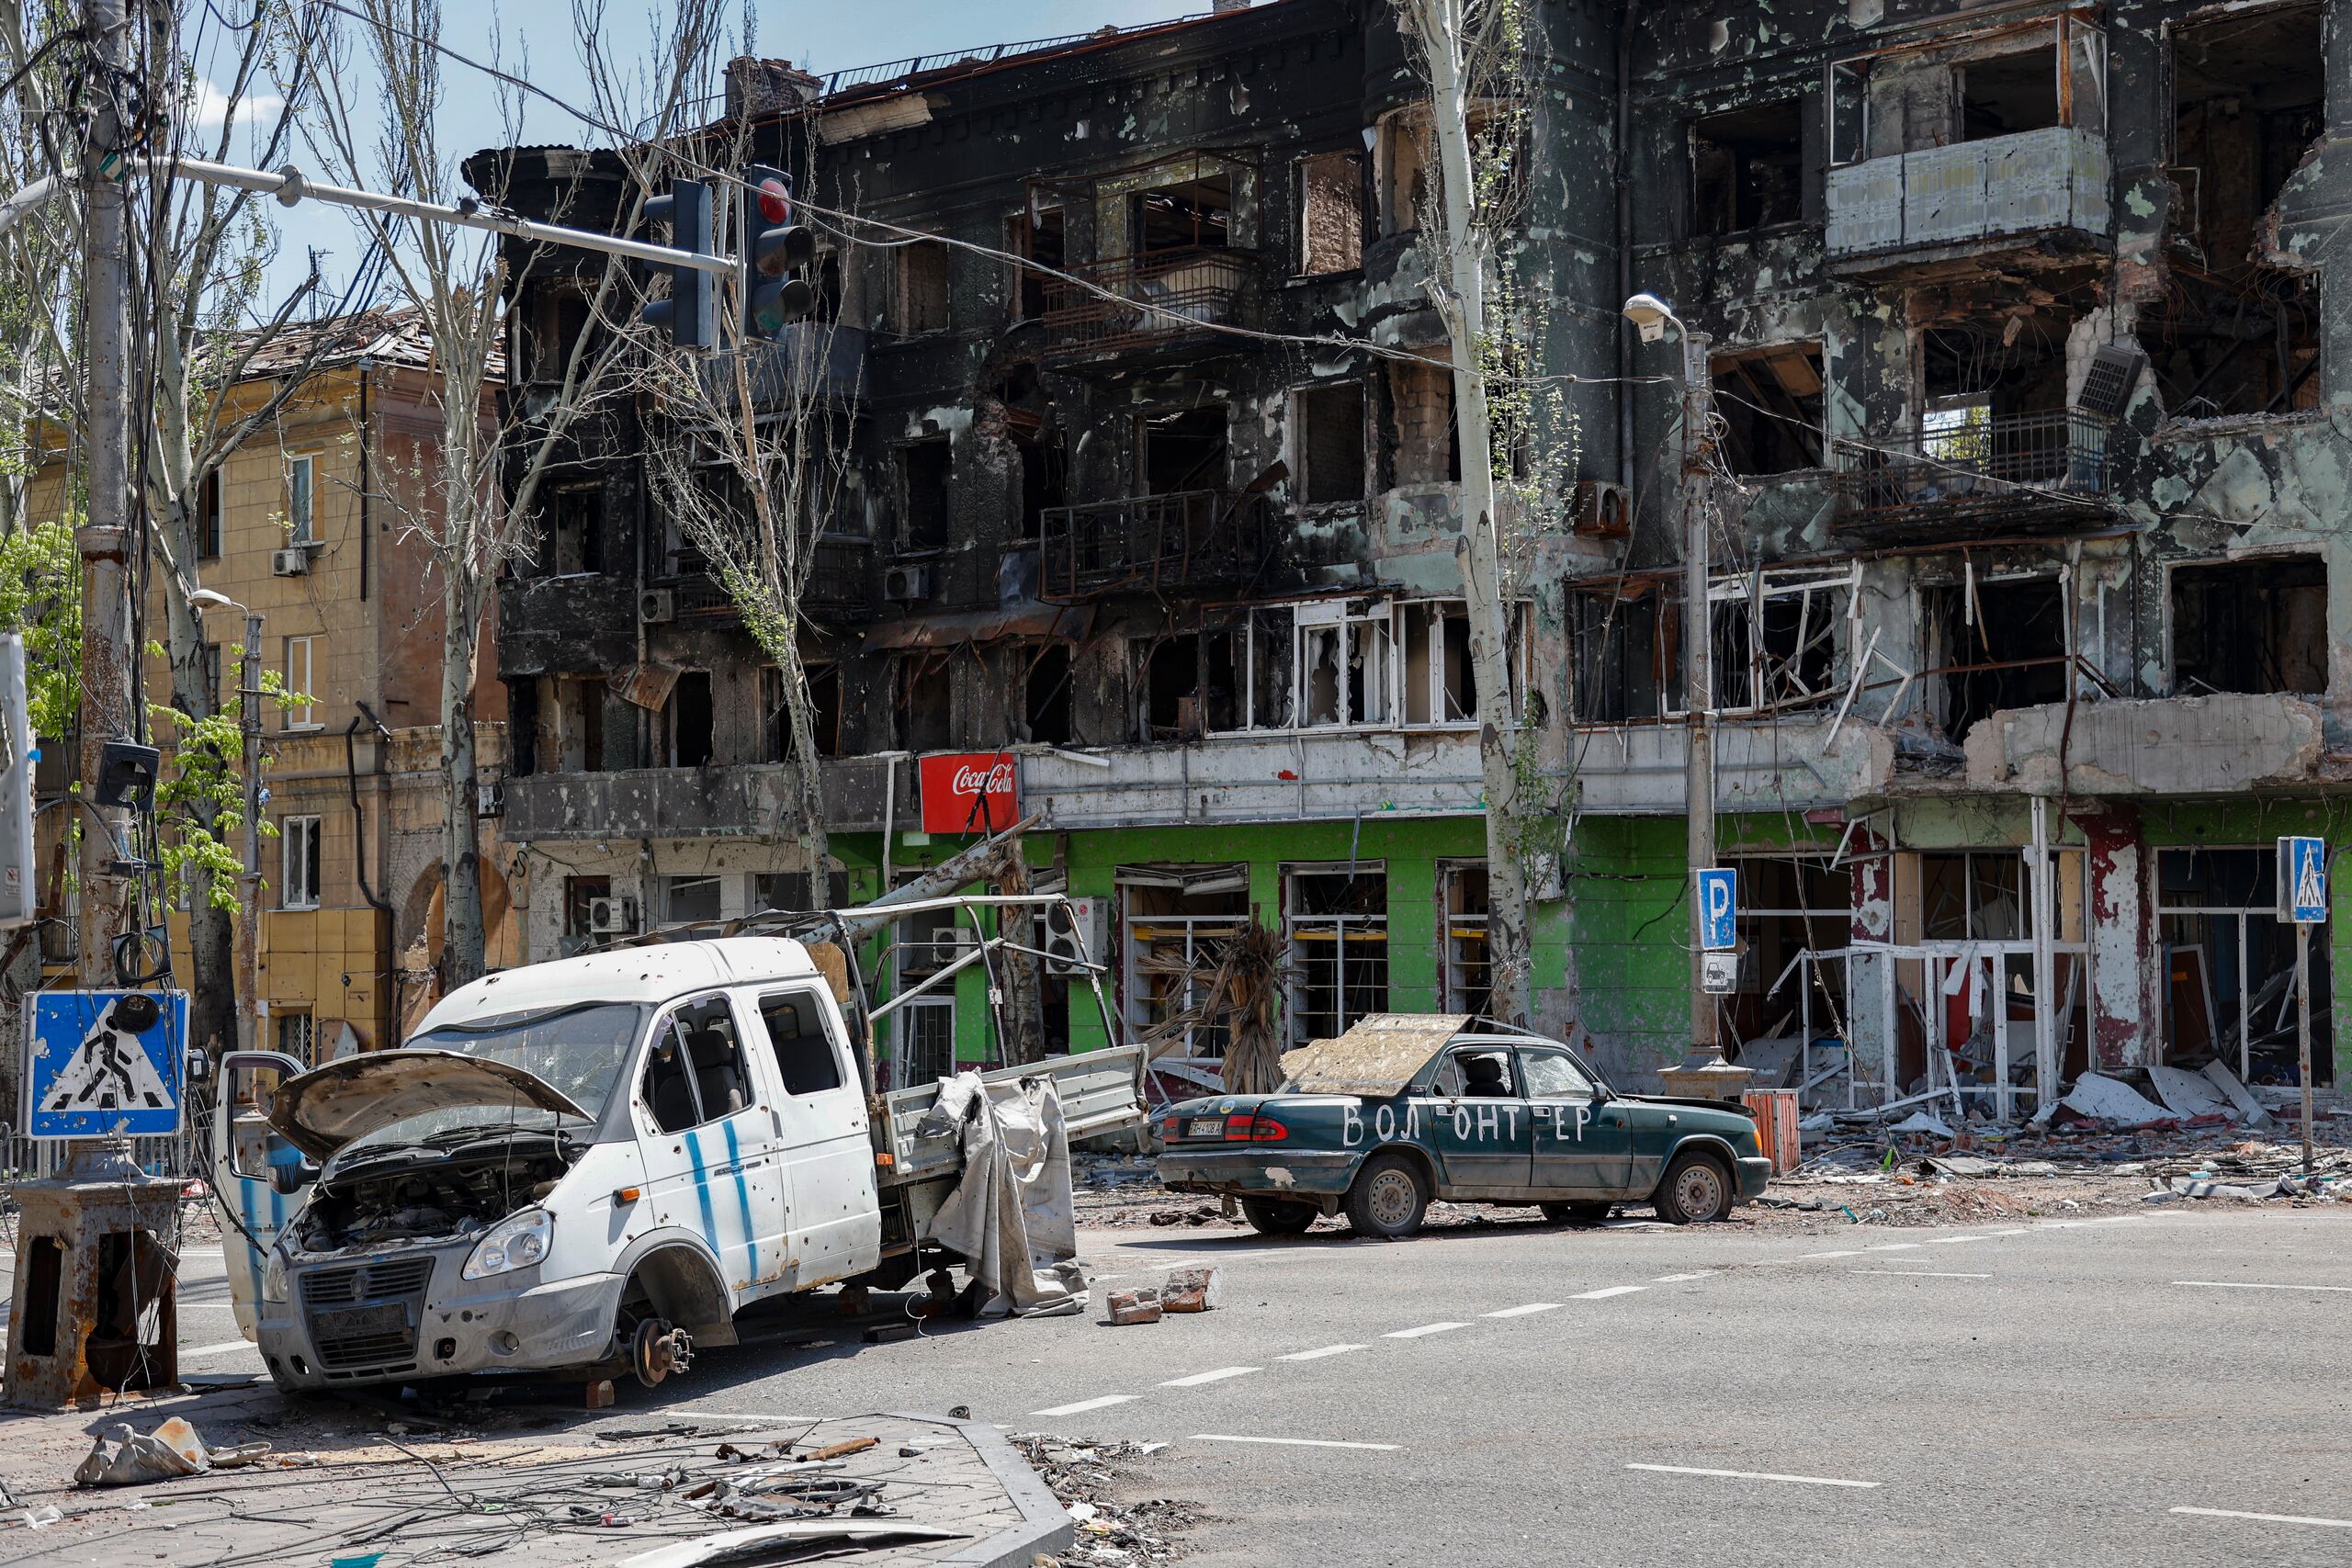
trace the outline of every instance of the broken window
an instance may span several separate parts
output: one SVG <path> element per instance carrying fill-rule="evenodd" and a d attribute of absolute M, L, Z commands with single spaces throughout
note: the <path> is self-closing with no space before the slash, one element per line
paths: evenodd
<path fill-rule="evenodd" d="M 1633 579 L 1611 583 L 1572 587 L 1566 598 L 1573 679 L 1574 721 L 1580 724 L 1612 724 L 1659 718 L 1680 705 L 1679 604 L 1668 586 L 1655 579 Z"/>
<path fill-rule="evenodd" d="M 1804 1038 L 1801 1026 L 1809 1021 L 1813 1038 L 1844 1038 L 1845 976 L 1841 957 L 1800 964 L 1801 974 L 1787 973 L 1802 953 L 1832 953 L 1843 951 L 1851 940 L 1852 873 L 1849 866 L 1833 866 L 1828 853 L 1798 855 L 1744 855 L 1738 858 L 1736 933 L 1741 943 L 1737 989 L 1725 1004 L 1724 1016 L 1747 1059 L 1748 1043 Z"/>
<path fill-rule="evenodd" d="M 715 921 L 721 918 L 722 901 L 721 878 L 713 874 L 673 874 L 659 878 L 661 922 L 670 924 Z"/>
<path fill-rule="evenodd" d="M 1302 728 L 1385 726 L 1394 722 L 1396 670 L 1394 617 L 1385 601 L 1331 601 L 1296 606 L 1298 722 Z"/>
<path fill-rule="evenodd" d="M 604 488 L 600 482 L 559 485 L 550 491 L 547 507 L 548 566 L 549 573 L 558 576 L 601 572 L 604 569 Z"/>
<path fill-rule="evenodd" d="M 1767 476 L 1822 467 L 1824 406 L 1821 345 L 1817 342 L 1768 346 L 1714 355 L 1710 362 L 1724 458 L 1734 474 L 1745 477 Z"/>
<path fill-rule="evenodd" d="M 900 656 L 895 666 L 895 730 L 900 748 L 917 752 L 946 750 L 952 743 L 951 681 L 945 659 L 938 656 L 918 654 Z"/>
<path fill-rule="evenodd" d="M 560 676 L 555 678 L 555 747 L 564 772 L 595 772 L 606 769 L 605 710 L 609 686 L 605 678 L 595 676 Z"/>
<path fill-rule="evenodd" d="M 1061 429 L 1044 427 L 1040 420 L 1010 419 L 1010 434 L 1022 465 L 1022 502 L 1019 527 L 1008 544 L 1034 543 L 1042 539 L 1044 512 L 1069 504 L 1067 452 Z"/>
<path fill-rule="evenodd" d="M 1351 271 L 1361 267 L 1364 228 L 1364 178 L 1363 155 L 1351 151 L 1313 154 L 1297 161 L 1300 198 L 1300 248 L 1298 270 L 1302 276 L 1320 276 Z"/>
<path fill-rule="evenodd" d="M 1047 271 L 1062 271 L 1066 261 L 1065 215 L 1061 207 L 1033 206 L 1030 211 L 1011 220 L 1008 249 L 1012 254 L 1028 258 L 1037 265 L 1016 267 L 1016 280 L 1011 294 L 1015 320 L 1036 320 L 1046 310 Z"/>
<path fill-rule="evenodd" d="M 1975 942 L 2012 942 L 2031 940 L 2031 905 L 2022 855 L 2012 851 L 1924 852 L 1919 855 L 1921 931 L 1927 941 Z"/>
<path fill-rule="evenodd" d="M 1832 64 L 1829 79 L 1829 162 L 1833 165 L 2070 125 L 2104 132 L 2107 113 L 2105 34 L 2069 10 L 2038 25 L 2027 24 L 1988 35 L 1881 51 Z"/>
<path fill-rule="evenodd" d="M 754 879 L 754 902 L 757 909 L 801 912 L 819 908 L 810 902 L 812 884 L 808 871 L 758 874 Z M 827 872 L 826 908 L 842 908 L 849 903 L 848 873 L 842 868 Z"/>
<path fill-rule="evenodd" d="M 1478 723 L 1476 673 L 1470 652 L 1468 604 L 1463 600 L 1409 601 L 1399 606 L 1403 681 L 1402 720 L 1406 725 L 1464 726 Z M 1532 658 L 1530 607 L 1521 603 L 1511 609 L 1508 661 L 1514 685 L 1513 711 L 1532 683 Z"/>
<path fill-rule="evenodd" d="M 1960 743 L 1976 722 L 1996 711 L 2064 701 L 2067 690 L 2067 623 L 2062 581 L 2053 576 L 1993 582 L 1972 577 L 1957 583 L 1921 590 L 1929 646 L 1923 661 L 1941 694 L 1936 699 L 1937 716 L 1947 739 Z"/>
<path fill-rule="evenodd" d="M 2037 47 L 1969 61 L 1955 69 L 1963 141 L 1979 141 L 2060 125 L 2058 68 L 2053 44 L 2045 42 Z"/>
<path fill-rule="evenodd" d="M 1690 140 L 1693 175 L 1693 232 L 1703 235 L 1724 235 L 1801 220 L 1803 193 L 1802 102 L 1795 98 L 1699 118 L 1690 124 Z"/>
<path fill-rule="evenodd" d="M 1293 396 L 1297 432 L 1293 445 L 1300 502 L 1308 506 L 1360 502 L 1366 493 L 1363 387 L 1359 383 L 1298 389 Z"/>
<path fill-rule="evenodd" d="M 1355 867 L 1284 867 L 1283 874 L 1284 935 L 1294 973 L 1289 1009 L 1289 1035 L 1294 1046 L 1337 1036 L 1363 1016 L 1387 1011 L 1389 984 L 1385 863 L 1366 863 Z"/>
<path fill-rule="evenodd" d="M 709 765 L 715 758 L 715 715 L 711 675 L 707 671 L 690 671 L 681 673 L 662 711 L 663 748 L 669 767 L 698 767 Z"/>
<path fill-rule="evenodd" d="M 812 737 L 818 757 L 840 756 L 841 684 L 837 665 L 804 666 Z M 768 664 L 760 670 L 760 696 L 764 760 L 775 763 L 790 761 L 794 753 L 793 727 L 782 668 Z"/>
<path fill-rule="evenodd" d="M 948 246 L 937 241 L 919 241 L 904 245 L 896 253 L 897 269 L 890 327 L 902 337 L 948 330 L 950 323 L 950 262 Z"/>
<path fill-rule="evenodd" d="M 223 515 L 221 501 L 221 471 L 217 466 L 207 470 L 199 483 L 196 509 L 197 553 L 200 559 L 216 559 L 221 555 L 223 545 Z"/>
<path fill-rule="evenodd" d="M 943 438 L 910 444 L 898 448 L 902 508 L 899 545 L 901 551 L 941 549 L 949 543 L 952 441 Z"/>
<path fill-rule="evenodd" d="M 543 385 L 560 384 L 563 380 L 576 346 L 593 321 L 589 299 L 575 287 L 550 284 L 533 290 L 528 310 L 516 314 L 516 360 L 521 364 L 526 382 Z"/>
<path fill-rule="evenodd" d="M 1442 200 L 1438 155 L 1427 105 L 1415 103 L 1383 117 L 1376 133 L 1380 231 L 1385 236 L 1412 231 L 1442 217 L 1436 204 Z M 1503 149 L 1498 144 L 1505 134 L 1517 135 L 1524 130 L 1523 116 L 1500 115 L 1490 102 L 1471 105 L 1468 122 L 1475 166 L 1500 169 L 1504 164 Z M 1524 169 L 1526 159 L 1513 155 L 1507 160 L 1510 170 Z M 1519 193 L 1501 195 L 1497 205 L 1509 208 Z"/>
<path fill-rule="evenodd" d="M 1484 862 L 1443 862 L 1438 866 L 1443 957 L 1439 1011 L 1485 1017 L 1490 1010 L 1491 989 L 1488 937 L 1489 890 L 1488 871 Z"/>
<path fill-rule="evenodd" d="M 2320 557 L 2263 557 L 2206 565 L 2175 567 L 2170 574 L 2175 694 L 2216 693 L 2324 694 L 2327 687 L 2326 568 Z"/>
<path fill-rule="evenodd" d="M 1841 637 L 1847 635 L 1860 576 L 1858 562 L 1843 570 L 1771 570 L 1715 579 L 1710 589 L 1715 707 L 1724 712 L 1778 711 L 1829 701 L 1841 694 L 1838 680 Z"/>
<path fill-rule="evenodd" d="M 1215 976 L 1228 943 L 1246 931 L 1250 918 L 1249 867 L 1233 864 L 1122 866 L 1115 874 L 1123 923 L 1121 990 L 1128 1021 L 1139 1038 L 1155 1043 L 1155 1069 L 1170 1060 L 1157 1052 L 1159 1041 L 1179 1041 L 1168 1050 L 1177 1063 L 1196 1062 L 1213 1067 L 1225 1055 L 1228 1032 L 1222 1019 L 1203 1016 Z"/>
<path fill-rule="evenodd" d="M 1226 248 L 1230 244 L 1233 212 L 1232 177 L 1227 172 L 1136 192 L 1132 196 L 1129 220 L 1135 253 L 1140 256 L 1199 248 Z"/>
<path fill-rule="evenodd" d="M 1072 740 L 1071 705 L 1072 661 L 1070 645 L 1055 641 L 1037 648 L 1033 656 L 1022 660 L 1026 667 L 1023 681 L 1022 739 L 1035 744 L 1066 745 Z"/>
<path fill-rule="evenodd" d="M 1226 405 L 1220 404 L 1138 416 L 1136 422 L 1137 479 L 1143 495 L 1166 495 L 1198 490 L 1223 490 L 1226 480 L 1229 415 Z"/>
<path fill-rule="evenodd" d="M 2297 940 L 2292 926 L 2278 919 L 2275 846 L 2252 847 L 2169 847 L 2157 850 L 2158 908 L 2165 961 L 2164 1061 L 2191 1069 L 2214 1057 L 2247 1084 L 2289 1085 L 2299 1078 L 2295 972 Z M 2325 1040 L 2332 1020 L 2332 943 L 2311 943 L 2311 995 L 2314 1042 Z M 2314 1084 L 2333 1084 L 2334 1052 L 2313 1049 Z"/>
<path fill-rule="evenodd" d="M 1450 368 L 1393 360 L 1385 367 L 1394 446 L 1388 452 L 1392 488 L 1460 481 L 1462 459 L 1455 415 L 1453 377 Z"/>

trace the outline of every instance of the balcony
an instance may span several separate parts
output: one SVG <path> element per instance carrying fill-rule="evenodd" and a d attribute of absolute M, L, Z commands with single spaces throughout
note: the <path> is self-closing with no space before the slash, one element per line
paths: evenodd
<path fill-rule="evenodd" d="M 2023 532 L 2062 531 L 2107 516 L 2111 468 L 2112 422 L 2076 408 L 1958 420 L 1936 427 L 1835 441 L 1838 528 L 1885 542 L 1905 542 L 1985 525 Z"/>
<path fill-rule="evenodd" d="M 2055 257 L 2090 256 L 2112 235 L 2109 158 L 2104 136 L 2086 129 L 2059 126 L 1871 159 L 1830 169 L 1826 189 L 1826 248 L 1832 269 L 1848 276 L 1897 276 L 1932 270 L 1939 263 L 1973 261 L 1990 252 L 2045 249 Z"/>
<path fill-rule="evenodd" d="M 815 541 L 815 555 L 801 594 L 802 613 L 816 619 L 836 624 L 870 618 L 876 609 L 872 581 L 873 541 L 859 536 L 826 535 Z M 675 563 L 682 570 L 652 580 L 650 586 L 670 590 L 678 618 L 740 618 L 741 611 L 720 580 L 700 566 L 702 558 L 698 551 L 681 551 Z"/>
<path fill-rule="evenodd" d="M 1046 279 L 1041 321 L 1046 337 L 1044 358 L 1056 362 L 1167 350 L 1193 350 L 1217 335 L 1216 327 L 1253 325 L 1258 263 L 1254 252 L 1223 247 L 1187 247 L 1073 265 L 1067 269 L 1076 282 L 1058 277 Z"/>
<path fill-rule="evenodd" d="M 1159 592 L 1238 585 L 1254 580 L 1265 559 L 1270 534 L 1265 496 L 1201 490 L 1049 509 L 1043 513 L 1039 598 L 1050 602 L 1071 602 L 1122 592 Z"/>
<path fill-rule="evenodd" d="M 802 829 L 792 768 L 785 763 L 744 763 L 695 768 L 655 769 L 510 776 L 503 782 L 502 835 L 509 842 L 628 839 L 673 840 L 740 837 L 749 834 L 796 834 Z M 859 758 L 824 760 L 820 764 L 821 788 L 830 831 L 879 831 L 885 816 L 887 761 Z"/>

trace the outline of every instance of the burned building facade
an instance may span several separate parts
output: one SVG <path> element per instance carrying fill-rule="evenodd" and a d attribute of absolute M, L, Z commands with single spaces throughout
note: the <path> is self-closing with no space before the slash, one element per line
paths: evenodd
<path fill-rule="evenodd" d="M 1768 8 L 1533 0 L 1525 207 L 1510 254 L 1560 476 L 1555 522 L 1527 524 L 1511 658 L 1556 851 L 1535 868 L 1536 1017 L 1634 1082 L 1688 1047 L 1685 642 L 1710 638 L 1719 854 L 1741 870 L 1740 989 L 1723 999 L 1727 1036 L 1758 1058 L 1797 1051 L 1817 1096 L 1872 1101 L 1939 1075 L 2002 1113 L 2089 1066 L 2222 1060 L 2259 1082 L 2293 1075 L 2292 932 L 2277 919 L 2272 840 L 2332 829 L 2350 666 L 2344 550 L 2352 309 L 2326 290 L 2352 99 L 2352 15 L 2309 2 L 2088 6 L 1839 0 Z M 503 588 L 500 658 L 515 719 L 504 837 L 526 847 L 531 956 L 611 931 L 875 893 L 966 842 L 975 780 L 1009 775 L 1036 872 L 1080 897 L 1131 1028 L 1174 1030 L 1170 1076 L 1215 1082 L 1216 1031 L 1181 1025 L 1203 964 L 1251 920 L 1284 936 L 1291 1035 L 1316 1038 L 1370 1010 L 1484 1010 L 1485 832 L 1459 567 L 1461 451 L 1444 333 L 1428 298 L 1426 91 L 1385 8 L 1345 0 L 1275 0 L 1188 20 L 819 78 L 741 62 L 729 123 L 759 158 L 812 170 L 828 222 L 818 323 L 781 373 L 821 381 L 845 468 L 817 538 L 806 637 L 831 864 L 811 867 L 773 669 L 643 477 L 659 410 L 618 407 L 593 422 L 546 506 L 539 558 Z M 1681 344 L 1640 342 L 1618 309 L 1636 290 L 1660 295 L 1707 341 L 1700 451 L 1713 571 L 1702 634 L 1680 587 L 1687 514 Z M 924 1077 L 978 1046 L 984 973 L 888 1021 L 892 1071 Z M 617 203 L 618 163 L 565 150 L 512 149 L 510 201 L 526 209 Z M 587 321 L 563 264 L 538 256 L 515 292 L 517 386 Z M 952 931 L 903 930 L 886 960 L 901 981 L 956 961 Z M 2314 959 L 2320 1082 L 2352 1043 L 2331 1021 L 2328 942 Z"/>

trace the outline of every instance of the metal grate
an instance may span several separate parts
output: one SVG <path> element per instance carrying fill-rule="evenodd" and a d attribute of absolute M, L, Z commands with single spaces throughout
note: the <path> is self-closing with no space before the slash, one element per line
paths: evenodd
<path fill-rule="evenodd" d="M 1245 325 L 1256 268 L 1254 253 L 1220 247 L 1186 247 L 1136 255 L 1107 258 L 1067 267 L 1069 277 L 1047 277 L 1044 283 L 1045 308 L 1042 316 L 1048 355 L 1100 353 L 1187 343 L 1219 327 Z"/>
<path fill-rule="evenodd" d="M 334 1371 L 383 1367 L 413 1360 L 424 1295 L 435 1263 L 432 1254 L 314 1271 L 301 1277 L 300 1289 L 313 1346 L 324 1369 Z"/>
<path fill-rule="evenodd" d="M 372 1300 L 422 1293 L 430 1279 L 434 1259 L 431 1254 L 350 1267 L 318 1270 L 301 1276 L 303 1304 L 312 1308 L 344 1305 Z"/>
<path fill-rule="evenodd" d="M 1266 551 L 1265 497 L 1203 490 L 1049 509 L 1042 514 L 1041 599 L 1069 600 L 1124 590 L 1163 589 L 1248 581 L 1258 573 Z"/>
<path fill-rule="evenodd" d="M 2098 507 L 2110 481 L 2110 421 L 2075 408 L 1996 418 L 1971 418 L 1924 430 L 1838 441 L 1836 488 L 1842 513 L 1870 516 L 1935 508 L 1952 515 L 2046 504 L 2070 510 Z"/>
<path fill-rule="evenodd" d="M 2076 405 L 2085 412 L 2111 419 L 2121 415 L 2147 357 L 2137 348 L 2112 344 L 2098 348 L 2088 369 Z"/>

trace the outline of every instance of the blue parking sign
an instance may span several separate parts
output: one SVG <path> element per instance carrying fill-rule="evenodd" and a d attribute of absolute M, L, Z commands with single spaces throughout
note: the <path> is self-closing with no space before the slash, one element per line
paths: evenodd
<path fill-rule="evenodd" d="M 2280 837 L 2278 844 L 2279 901 L 2287 919 L 2297 924 L 2324 924 L 2328 918 L 2325 841 L 2319 837 Z"/>
<path fill-rule="evenodd" d="M 1696 870 L 1695 896 L 1699 898 L 1702 950 L 1710 951 L 1732 951 L 1737 947 L 1736 930 L 1736 901 L 1735 868 L 1723 867 Z"/>
<path fill-rule="evenodd" d="M 187 1005 L 186 992 L 119 991 L 40 991 L 28 995 L 25 1085 L 26 1131 L 33 1138 L 77 1138 L 176 1134 L 181 1128 Z"/>

